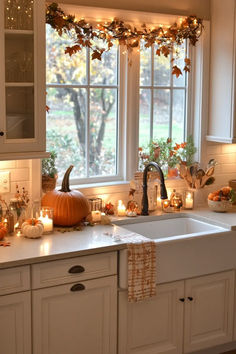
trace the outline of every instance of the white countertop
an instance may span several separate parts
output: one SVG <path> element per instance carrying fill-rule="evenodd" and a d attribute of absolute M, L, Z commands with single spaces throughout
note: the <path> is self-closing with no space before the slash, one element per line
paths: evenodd
<path fill-rule="evenodd" d="M 0 268 L 4 268 L 26 264 L 37 263 L 50 260 L 60 259 L 91 254 L 120 250 L 126 248 L 126 241 L 115 240 L 113 236 L 117 234 L 121 236 L 128 232 L 127 231 L 115 225 L 96 225 L 92 227 L 87 225 L 82 231 L 75 231 L 63 233 L 55 232 L 50 235 L 44 235 L 38 239 L 28 239 L 23 237 L 9 236 L 8 239 L 12 244 L 8 247 L 0 247 Z M 174 213 L 176 217 L 186 214 L 192 214 L 201 219 L 231 230 L 236 230 L 236 208 L 227 213 L 214 213 L 207 208 L 198 210 L 178 212 Z M 134 220 L 147 220 L 148 216 L 140 216 Z M 156 212 L 151 215 L 168 215 L 161 212 Z M 115 218 L 120 221 L 125 222 L 125 218 Z"/>

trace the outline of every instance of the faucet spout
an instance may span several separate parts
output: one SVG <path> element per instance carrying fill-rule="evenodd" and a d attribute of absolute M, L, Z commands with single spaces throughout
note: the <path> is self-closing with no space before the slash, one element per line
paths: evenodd
<path fill-rule="evenodd" d="M 143 191 L 142 206 L 142 210 L 141 214 L 144 215 L 148 215 L 148 204 L 147 185 L 147 175 L 150 167 L 153 167 L 159 172 L 160 176 L 160 187 L 161 199 L 168 199 L 166 188 L 165 184 L 164 177 L 161 167 L 155 162 L 149 162 L 146 166 L 144 170 L 143 177 Z"/>

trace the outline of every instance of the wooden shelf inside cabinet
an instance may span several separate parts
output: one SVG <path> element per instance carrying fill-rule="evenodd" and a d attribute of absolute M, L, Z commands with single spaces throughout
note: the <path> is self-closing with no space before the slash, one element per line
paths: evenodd
<path fill-rule="evenodd" d="M 4 84 L 6 85 L 4 86 L 9 87 L 34 87 L 34 83 L 30 82 L 8 82 Z"/>
<path fill-rule="evenodd" d="M 32 30 L 19 30 L 9 29 L 5 29 L 4 32 L 6 36 L 9 35 L 20 35 L 20 36 L 24 35 L 28 36 L 29 35 L 34 35 L 34 31 Z"/>

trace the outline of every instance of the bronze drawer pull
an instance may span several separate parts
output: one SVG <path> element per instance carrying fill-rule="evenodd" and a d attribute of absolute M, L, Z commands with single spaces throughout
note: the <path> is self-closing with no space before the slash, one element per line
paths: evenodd
<path fill-rule="evenodd" d="M 71 288 L 70 290 L 74 292 L 76 291 L 80 291 L 85 290 L 85 286 L 83 284 L 77 283 L 79 284 L 74 284 Z"/>
<path fill-rule="evenodd" d="M 85 271 L 84 267 L 80 265 L 74 265 L 76 266 L 72 266 L 69 270 L 68 272 L 72 274 L 79 273 L 81 273 Z"/>

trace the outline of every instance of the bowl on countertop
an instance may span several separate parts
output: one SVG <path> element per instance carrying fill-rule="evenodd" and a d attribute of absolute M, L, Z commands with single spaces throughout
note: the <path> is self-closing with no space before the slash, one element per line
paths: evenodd
<path fill-rule="evenodd" d="M 229 200 L 225 200 L 217 201 L 209 200 L 208 198 L 208 205 L 210 209 L 211 210 L 217 212 L 226 212 L 231 210 L 233 206 L 232 202 Z"/>

